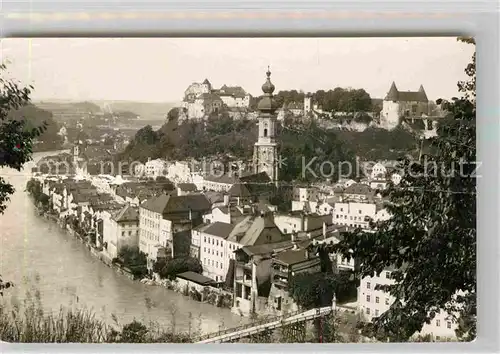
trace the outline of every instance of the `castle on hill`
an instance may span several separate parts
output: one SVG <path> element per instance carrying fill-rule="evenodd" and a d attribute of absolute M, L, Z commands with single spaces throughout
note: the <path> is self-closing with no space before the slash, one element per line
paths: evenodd
<path fill-rule="evenodd" d="M 380 117 L 380 123 L 381 127 L 386 129 L 391 130 L 398 126 L 402 118 L 408 118 L 412 119 L 426 117 L 430 115 L 429 101 L 422 85 L 420 86 L 418 91 L 399 91 L 394 81 L 383 101 L 383 105 Z"/>
<path fill-rule="evenodd" d="M 181 107 L 185 110 L 186 114 L 189 119 L 196 119 L 203 118 L 212 114 L 217 114 L 228 109 L 234 109 L 245 110 L 249 108 L 251 99 L 251 95 L 245 91 L 241 86 L 230 86 L 224 85 L 218 89 L 214 89 L 207 78 L 201 83 L 193 82 L 185 91 Z"/>

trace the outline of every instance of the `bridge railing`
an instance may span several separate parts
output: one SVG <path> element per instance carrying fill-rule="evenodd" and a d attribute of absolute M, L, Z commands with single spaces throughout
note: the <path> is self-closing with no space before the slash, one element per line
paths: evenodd
<path fill-rule="evenodd" d="M 287 318 L 307 311 L 299 310 L 292 312 L 281 315 L 271 316 L 266 317 L 259 320 L 255 321 L 239 326 L 225 329 L 203 335 L 197 338 L 195 341 L 196 342 L 202 341 L 216 337 L 226 334 L 243 330 L 257 326 L 262 325 L 269 323 Z"/>

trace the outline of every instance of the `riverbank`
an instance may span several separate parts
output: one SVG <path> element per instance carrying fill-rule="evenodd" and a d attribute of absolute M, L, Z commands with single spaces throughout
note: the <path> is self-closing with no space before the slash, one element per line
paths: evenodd
<path fill-rule="evenodd" d="M 115 262 L 108 256 L 104 250 L 98 248 L 92 244 L 88 235 L 83 235 L 72 228 L 70 224 L 63 219 L 58 218 L 55 214 L 48 212 L 39 206 L 36 206 L 39 215 L 50 221 L 55 222 L 61 229 L 84 245 L 91 255 L 119 274 L 124 276 L 131 280 L 139 282 L 147 286 L 155 286 L 162 287 L 175 292 L 195 301 L 205 303 L 220 308 L 231 309 L 233 302 L 233 293 L 222 289 L 209 286 L 204 286 L 194 281 L 176 277 L 174 280 L 162 279 L 154 272 L 151 278 L 145 278 L 139 279 L 126 268 Z"/>

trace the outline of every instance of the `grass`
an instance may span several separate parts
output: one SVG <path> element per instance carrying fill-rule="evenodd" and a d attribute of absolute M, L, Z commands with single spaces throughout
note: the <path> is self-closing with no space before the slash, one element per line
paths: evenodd
<path fill-rule="evenodd" d="M 34 294 L 28 290 L 22 306 L 18 305 L 7 306 L 0 303 L 0 340 L 8 342 L 27 343 L 189 343 L 192 337 L 197 337 L 199 333 L 190 333 L 176 332 L 174 323 L 171 328 L 165 329 L 153 321 L 147 325 L 135 320 L 123 326 L 119 324 L 115 316 L 112 316 L 115 325 L 110 325 L 97 318 L 93 311 L 83 308 L 78 309 L 61 307 L 59 311 L 54 313 L 46 313 L 43 309 L 40 299 L 40 292 L 35 289 Z"/>

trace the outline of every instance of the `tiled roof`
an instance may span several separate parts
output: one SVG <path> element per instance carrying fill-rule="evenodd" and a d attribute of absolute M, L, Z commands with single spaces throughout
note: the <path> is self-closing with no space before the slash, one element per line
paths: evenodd
<path fill-rule="evenodd" d="M 247 188 L 245 184 L 239 183 L 235 184 L 233 184 L 231 188 L 228 190 L 228 194 L 232 197 L 250 197 L 251 195 L 249 188 Z"/>
<path fill-rule="evenodd" d="M 224 85 L 217 91 L 222 95 L 230 95 L 235 97 L 242 98 L 246 96 L 247 94 L 243 88 L 239 86 L 228 86 Z"/>
<path fill-rule="evenodd" d="M 231 233 L 235 226 L 236 225 L 219 222 L 216 222 L 211 224 L 206 228 L 204 229 L 204 233 L 211 235 L 220 237 L 226 239 Z"/>
<path fill-rule="evenodd" d="M 351 194 L 364 195 L 368 195 L 372 193 L 370 186 L 363 184 L 359 183 L 355 183 L 348 187 L 344 190 L 344 194 Z"/>
<path fill-rule="evenodd" d="M 237 224 L 229 236 L 228 240 L 244 245 L 253 245 L 283 241 L 284 237 L 281 232 L 276 226 L 270 215 L 259 216 L 255 216 L 248 216 Z"/>
<path fill-rule="evenodd" d="M 207 176 L 204 178 L 206 181 L 218 183 L 231 184 L 237 183 L 237 178 L 229 176 L 225 174 L 219 177 L 217 176 Z"/>
<path fill-rule="evenodd" d="M 197 189 L 196 185 L 192 183 L 181 183 L 177 184 L 178 189 L 179 187 L 182 191 L 186 191 L 188 192 L 192 191 L 196 191 Z"/>
<path fill-rule="evenodd" d="M 275 258 L 275 259 L 280 262 L 287 265 L 291 265 L 305 261 L 308 259 L 308 254 L 307 250 L 303 249 L 301 249 L 295 250 L 291 249 L 278 253 Z"/>
<path fill-rule="evenodd" d="M 177 275 L 177 277 L 183 279 L 194 282 L 201 285 L 208 285 L 215 284 L 215 281 L 212 279 L 191 271 L 181 273 Z"/>
<path fill-rule="evenodd" d="M 420 87 L 418 91 L 399 91 L 396 86 L 394 82 L 393 82 L 388 93 L 385 98 L 385 100 L 390 101 L 416 102 L 422 102 L 427 103 L 428 101 L 425 91 L 422 85 Z"/>
<path fill-rule="evenodd" d="M 138 209 L 133 207 L 129 205 L 126 205 L 113 216 L 113 220 L 117 222 L 130 222 L 137 221 L 139 220 L 139 216 Z"/>
<path fill-rule="evenodd" d="M 261 244 L 259 245 L 245 246 L 238 250 L 240 250 L 244 252 L 250 256 L 256 255 L 260 255 L 271 254 L 277 251 L 293 247 L 291 240 L 281 241 L 281 242 Z"/>
<path fill-rule="evenodd" d="M 211 204 L 204 195 L 198 194 L 179 196 L 173 196 L 162 194 L 162 195 L 148 199 L 140 206 L 146 209 L 154 212 L 164 214 L 184 212 L 188 212 L 189 210 L 196 211 L 210 210 Z"/>

